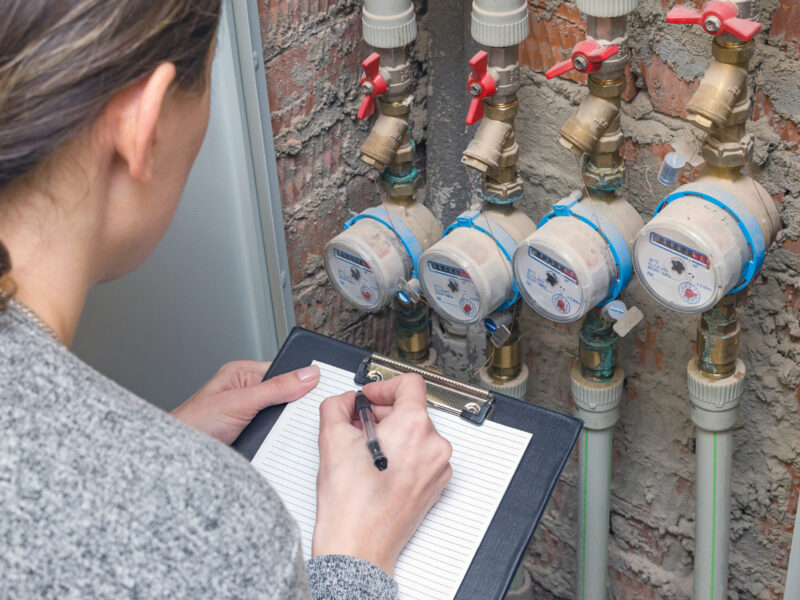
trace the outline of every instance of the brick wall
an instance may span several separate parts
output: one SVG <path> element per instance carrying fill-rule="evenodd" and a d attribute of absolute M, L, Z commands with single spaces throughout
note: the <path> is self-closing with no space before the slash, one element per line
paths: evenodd
<path fill-rule="evenodd" d="M 800 160 L 798 153 L 800 114 L 800 17 L 797 0 L 762 0 L 758 17 L 763 26 L 752 63 L 753 122 L 748 127 L 758 137 L 752 172 L 778 203 L 785 227 L 749 297 L 742 321 L 742 355 L 749 371 L 735 439 L 729 596 L 735 599 L 780 599 L 800 487 Z M 378 198 L 374 177 L 358 160 L 358 148 L 369 130 L 357 120 L 359 61 L 370 52 L 360 39 L 360 3 L 347 0 L 261 0 L 263 37 L 287 237 L 298 324 L 384 349 L 392 335 L 386 314 L 366 318 L 343 304 L 327 283 L 321 257 L 323 244 L 339 231 L 349 209 L 360 210 Z M 696 318 L 668 312 L 652 301 L 634 280 L 624 300 L 643 308 L 647 321 L 619 345 L 620 361 L 628 376 L 622 420 L 615 428 L 609 584 L 612 599 L 674 599 L 691 597 L 694 505 L 693 427 L 690 419 L 684 369 L 692 353 Z M 664 16 L 673 1 L 643 0 L 629 20 L 633 56 L 622 119 L 628 175 L 622 193 L 647 219 L 664 191 L 655 181 L 660 161 L 676 137 L 695 140 L 695 131 L 680 118 L 710 59 L 710 38 L 698 28 L 665 24 Z M 584 35 L 585 26 L 574 4 L 558 0 L 531 1 L 532 35 L 520 48 L 524 65 L 518 131 L 526 195 L 520 206 L 537 221 L 554 202 L 579 186 L 576 160 L 557 144 L 559 126 L 571 115 L 585 92 L 580 75 L 547 82 L 541 71 L 567 56 L 567 50 Z M 536 535 L 527 563 L 540 599 L 571 598 L 575 577 L 576 461 L 573 456 Z M 568 367 L 577 354 L 578 325 L 553 325 L 526 309 L 522 321 L 530 370 L 529 400 L 560 411 L 570 411 Z M 463 119 L 469 99 L 425 113 L 428 76 L 426 57 L 463 52 L 467 39 L 426 30 L 431 16 L 420 4 L 421 30 L 414 52 L 419 77 L 414 133 L 423 160 L 428 132 Z M 454 214 L 470 200 L 441 191 L 463 188 L 463 169 L 453 169 L 430 194 L 435 214 Z"/>

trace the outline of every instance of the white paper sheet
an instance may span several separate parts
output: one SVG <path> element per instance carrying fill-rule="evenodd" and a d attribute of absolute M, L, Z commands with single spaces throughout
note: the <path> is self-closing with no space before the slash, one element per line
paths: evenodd
<path fill-rule="evenodd" d="M 430 511 L 398 559 L 394 573 L 402 600 L 449 600 L 454 597 L 531 438 L 531 434 L 489 421 L 479 427 L 460 418 L 431 408 L 429 414 L 438 431 L 449 440 L 453 448 L 451 462 L 453 475 L 440 500 Z M 252 461 L 255 468 L 271 483 L 300 525 L 304 555 L 309 559 L 316 512 L 316 478 L 319 462 L 317 443 L 319 419 L 318 406 L 325 398 L 359 388 L 354 382 L 354 373 L 315 360 L 321 371 L 320 382 L 314 390 L 285 408 Z"/>

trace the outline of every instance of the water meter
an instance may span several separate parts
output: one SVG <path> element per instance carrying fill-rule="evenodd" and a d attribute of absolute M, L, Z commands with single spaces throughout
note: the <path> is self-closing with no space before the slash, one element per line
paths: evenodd
<path fill-rule="evenodd" d="M 634 243 L 634 265 L 638 276 L 649 293 L 662 304 L 679 312 L 690 313 L 702 312 L 713 306 L 725 295 L 743 289 L 761 268 L 766 250 L 773 241 L 780 226 L 778 214 L 773 201 L 762 186 L 749 177 L 740 176 L 734 180 L 726 180 L 707 175 L 679 188 L 659 203 L 653 218 L 639 233 Z"/>
<path fill-rule="evenodd" d="M 618 296 L 630 280 L 632 272 L 630 246 L 643 221 L 635 209 L 624 200 L 615 198 L 608 201 L 589 198 L 581 199 L 581 192 L 576 192 L 553 206 L 553 211 L 542 219 L 537 230 L 521 242 L 513 257 L 514 272 L 518 288 L 523 298 L 536 312 L 553 321 L 570 322 L 578 320 L 592 308 L 609 302 Z"/>
<path fill-rule="evenodd" d="M 328 242 L 324 251 L 324 263 L 330 281 L 337 292 L 347 301 L 363 311 L 374 312 L 387 306 L 402 287 L 417 278 L 417 264 L 424 250 L 440 238 L 442 229 L 431 212 L 420 203 L 385 203 L 378 207 L 367 209 L 346 222 L 344 231 Z"/>
<path fill-rule="evenodd" d="M 462 214 L 445 232 L 445 236 L 422 255 L 419 267 L 419 277 L 425 296 L 436 312 L 446 319 L 459 324 L 471 324 L 481 320 L 496 310 L 511 306 L 518 296 L 512 273 L 511 259 L 518 242 L 535 230 L 535 223 L 520 210 L 510 208 L 481 210 L 473 208 Z"/>

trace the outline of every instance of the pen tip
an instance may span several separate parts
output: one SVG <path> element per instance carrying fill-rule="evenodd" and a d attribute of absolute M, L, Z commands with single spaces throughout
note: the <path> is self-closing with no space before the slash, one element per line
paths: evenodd
<path fill-rule="evenodd" d="M 375 459 L 375 465 L 378 469 L 378 470 L 382 471 L 386 469 L 388 465 L 388 460 L 384 457 L 380 457 Z"/>

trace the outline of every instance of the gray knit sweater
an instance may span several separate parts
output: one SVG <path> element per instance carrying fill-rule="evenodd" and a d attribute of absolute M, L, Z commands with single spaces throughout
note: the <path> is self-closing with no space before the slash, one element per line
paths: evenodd
<path fill-rule="evenodd" d="M 250 465 L 230 448 L 186 426 L 102 376 L 48 336 L 12 307 L 0 315 L 0 598 L 48 598 L 71 599 L 106 598 L 277 598 L 391 599 L 398 595 L 394 581 L 377 566 L 352 557 L 326 556 L 303 563 L 297 527 L 275 493 Z"/>

